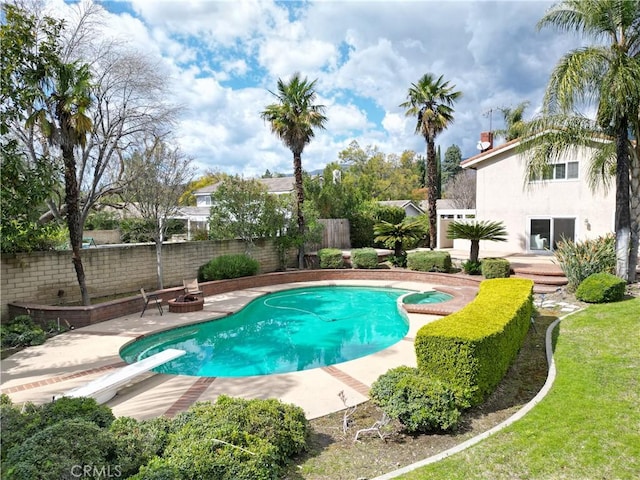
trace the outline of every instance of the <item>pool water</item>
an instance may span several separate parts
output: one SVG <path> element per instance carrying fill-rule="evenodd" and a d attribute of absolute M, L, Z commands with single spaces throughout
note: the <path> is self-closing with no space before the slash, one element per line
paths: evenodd
<path fill-rule="evenodd" d="M 454 297 L 452 295 L 434 290 L 434 291 L 421 292 L 411 293 L 405 296 L 401 301 L 405 304 L 426 304 L 439 303 L 447 301 L 452 299 Z"/>
<path fill-rule="evenodd" d="M 324 286 L 287 290 L 262 296 L 252 301 L 241 310 L 227 317 L 154 334 L 128 344 L 119 353 L 126 362 L 131 363 L 169 348 L 186 350 L 186 354 L 155 369 L 159 373 L 212 377 L 237 377 L 298 371 L 330 365 L 362 357 L 389 347 L 403 338 L 409 327 L 406 315 L 398 308 L 397 299 L 411 291 L 388 288 L 340 286 Z"/>

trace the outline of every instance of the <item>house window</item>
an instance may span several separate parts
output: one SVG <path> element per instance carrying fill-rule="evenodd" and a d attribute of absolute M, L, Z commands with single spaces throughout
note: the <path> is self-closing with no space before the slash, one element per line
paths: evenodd
<path fill-rule="evenodd" d="M 530 241 L 529 246 L 530 250 L 555 250 L 559 242 L 563 240 L 575 241 L 575 218 L 557 217 L 555 218 L 531 218 L 529 222 Z"/>
<path fill-rule="evenodd" d="M 577 179 L 579 170 L 578 166 L 578 162 L 568 162 L 566 163 L 559 163 L 545 166 L 541 176 L 537 172 L 532 176 L 531 181 L 545 180 L 544 181 L 556 180 Z"/>

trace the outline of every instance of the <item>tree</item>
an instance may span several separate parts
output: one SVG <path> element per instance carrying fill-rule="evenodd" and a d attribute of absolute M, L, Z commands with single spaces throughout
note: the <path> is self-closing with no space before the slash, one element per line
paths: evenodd
<path fill-rule="evenodd" d="M 625 0 L 565 0 L 554 5 L 537 24 L 539 28 L 550 26 L 566 31 L 576 31 L 591 39 L 604 42 L 574 50 L 565 55 L 555 67 L 545 93 L 544 115 L 553 118 L 553 115 L 576 116 L 576 111 L 586 103 L 597 106 L 595 124 L 598 130 L 614 139 L 615 151 L 616 205 L 615 220 L 617 265 L 615 274 L 627 281 L 634 280 L 640 224 L 640 211 L 636 212 L 632 221 L 631 211 L 630 184 L 640 184 L 640 165 L 630 166 L 630 157 L 637 165 L 637 158 L 634 154 L 629 131 L 638 128 L 640 109 L 640 11 L 640 2 Z M 560 149 L 564 145 L 552 144 L 557 135 L 546 135 L 547 149 Z M 634 181 L 630 182 L 630 173 L 634 173 Z M 635 200 L 634 204 L 640 209 L 640 202 Z"/>
<path fill-rule="evenodd" d="M 408 241 L 420 239 L 424 235 L 425 231 L 421 222 L 417 219 L 410 219 L 394 224 L 389 222 L 383 221 L 374 226 L 375 241 L 384 243 L 389 248 L 394 248 L 394 257 L 399 258 L 404 256 L 403 245 Z"/>
<path fill-rule="evenodd" d="M 469 260 L 477 264 L 479 256 L 479 244 L 480 240 L 495 241 L 502 242 L 507 241 L 507 234 L 503 222 L 479 221 L 466 222 L 460 221 L 454 221 L 449 224 L 447 235 L 449 239 L 465 239 L 471 241 L 470 254 Z"/>
<path fill-rule="evenodd" d="M 460 172 L 463 170 L 460 164 L 462 160 L 462 154 L 459 146 L 453 143 L 445 152 L 444 160 L 442 163 L 442 182 L 446 187 L 448 182 Z"/>
<path fill-rule="evenodd" d="M 474 209 L 476 202 L 476 171 L 471 169 L 463 170 L 448 181 L 445 192 L 445 198 L 451 200 L 454 208 L 459 209 Z"/>
<path fill-rule="evenodd" d="M 453 105 L 457 99 L 461 97 L 462 93 L 454 90 L 456 85 L 449 85 L 449 81 L 444 81 L 443 76 L 435 78 L 430 72 L 420 78 L 418 82 L 411 85 L 408 92 L 407 101 L 399 105 L 406 109 L 406 115 L 418 117 L 415 132 L 423 136 L 427 144 L 427 165 L 428 211 L 430 226 L 430 248 L 434 249 L 437 244 L 437 213 L 436 209 L 437 191 L 437 173 L 435 139 L 453 120 Z"/>
<path fill-rule="evenodd" d="M 192 160 L 177 149 L 171 149 L 159 136 L 149 140 L 143 150 L 134 152 L 132 156 L 126 161 L 127 174 L 131 179 L 129 188 L 126 193 L 127 199 L 134 203 L 142 218 L 154 227 L 151 234 L 156 247 L 156 260 L 158 288 L 163 289 L 162 245 L 167 232 L 168 220 L 179 211 L 178 201 L 194 174 L 191 165 Z"/>
<path fill-rule="evenodd" d="M 504 137 L 507 142 L 522 137 L 526 131 L 526 123 L 523 118 L 524 116 L 524 112 L 531 102 L 525 101 L 520 103 L 515 107 L 501 107 L 498 109 L 502 112 L 505 128 L 496 130 L 494 135 Z"/>
<path fill-rule="evenodd" d="M 256 239 L 271 237 L 284 227 L 284 221 L 281 211 L 282 205 L 275 195 L 269 194 L 264 184 L 255 179 L 245 180 L 238 176 L 231 176 L 224 179 L 211 196 L 212 202 L 209 221 L 211 238 L 221 240 L 240 238 L 245 243 L 246 250 L 249 254 Z"/>
<path fill-rule="evenodd" d="M 277 98 L 277 103 L 267 105 L 261 116 L 265 121 L 269 122 L 271 131 L 282 140 L 286 147 L 290 149 L 293 155 L 293 161 L 296 193 L 297 199 L 297 219 L 299 236 L 304 238 L 305 230 L 305 223 L 303 210 L 304 194 L 301 156 L 305 147 L 315 135 L 314 129 L 323 129 L 328 119 L 324 114 L 325 106 L 314 104 L 316 97 L 315 86 L 316 80 L 309 82 L 306 77 L 302 79 L 299 73 L 295 73 L 288 83 L 279 78 L 277 85 L 277 92 L 269 92 Z M 304 267 L 304 247 L 301 243 L 298 254 L 299 269 Z"/>

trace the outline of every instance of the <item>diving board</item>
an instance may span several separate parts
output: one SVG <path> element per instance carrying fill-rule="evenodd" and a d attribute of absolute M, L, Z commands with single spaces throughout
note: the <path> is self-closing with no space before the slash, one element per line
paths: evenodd
<path fill-rule="evenodd" d="M 75 388 L 61 395 L 56 397 L 56 399 L 62 396 L 75 398 L 76 397 L 89 397 L 93 398 L 100 404 L 104 403 L 111 399 L 118 392 L 116 391 L 137 376 L 183 355 L 187 352 L 183 350 L 173 349 L 167 349 L 132 364 L 127 365 L 115 371 L 102 376 L 80 387 Z"/>

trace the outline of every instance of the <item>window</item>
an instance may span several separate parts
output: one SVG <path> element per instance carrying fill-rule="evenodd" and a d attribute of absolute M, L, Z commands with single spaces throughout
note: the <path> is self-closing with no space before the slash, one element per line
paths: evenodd
<path fill-rule="evenodd" d="M 559 163 L 551 165 L 547 165 L 542 173 L 542 177 L 537 173 L 532 176 L 531 181 L 548 180 L 555 180 L 578 179 L 578 174 L 579 170 L 578 166 L 578 162 L 569 162 L 565 163 Z"/>
<path fill-rule="evenodd" d="M 529 224 L 530 241 L 529 246 L 530 250 L 555 250 L 559 242 L 565 240 L 575 241 L 575 218 L 567 217 L 531 218 Z"/>

